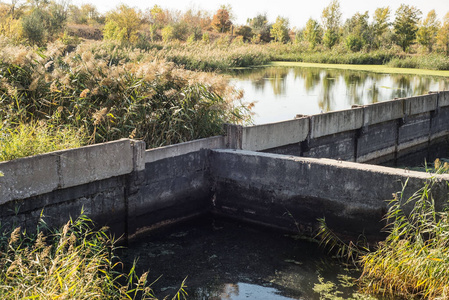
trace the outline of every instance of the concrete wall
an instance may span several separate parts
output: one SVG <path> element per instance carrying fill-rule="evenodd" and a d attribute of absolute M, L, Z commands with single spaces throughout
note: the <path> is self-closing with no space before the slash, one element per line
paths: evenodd
<path fill-rule="evenodd" d="M 381 102 L 351 109 L 309 116 L 303 118 L 281 122 L 247 127 L 235 126 L 229 126 L 227 132 L 228 148 L 284 154 L 308 157 L 318 157 L 377 164 L 378 163 L 392 162 L 396 165 L 414 163 L 418 158 L 422 163 L 425 158 L 432 160 L 428 153 L 434 153 L 434 156 L 447 155 L 447 153 L 436 153 L 436 150 L 442 150 L 441 144 L 448 146 L 446 139 L 449 133 L 449 91 L 444 91 L 427 95 Z"/>
<path fill-rule="evenodd" d="M 411 99 L 400 99 L 348 110 L 317 115 L 284 122 L 247 127 L 228 125 L 225 136 L 214 137 L 145 151 L 144 142 L 125 139 L 108 143 L 51 153 L 0 163 L 0 171 L 6 175 L 0 178 L 0 219 L 2 223 L 15 223 L 30 228 L 34 227 L 43 209 L 50 225 L 58 226 L 78 215 L 82 209 L 100 225 L 109 225 L 117 235 L 133 236 L 155 227 L 210 211 L 230 216 L 295 230 L 295 220 L 302 231 L 314 231 L 317 218 L 324 217 L 341 232 L 354 236 L 363 232 L 375 236 L 381 227 L 380 221 L 387 208 L 385 200 L 391 199 L 391 193 L 400 191 L 402 182 L 409 178 L 410 191 L 418 190 L 429 175 L 344 161 L 381 162 L 391 158 L 398 161 L 415 155 L 421 159 L 420 150 L 448 151 L 441 143 L 449 134 L 449 92 L 442 92 Z M 440 176 L 440 183 L 434 191 L 438 199 L 446 199 L 448 177 Z M 272 154 L 254 151 L 275 152 L 288 155 Z M 252 151 L 240 151 L 231 149 L 248 149 Z"/>
<path fill-rule="evenodd" d="M 407 171 L 385 167 L 324 159 L 308 158 L 238 150 L 213 150 L 210 156 L 211 173 L 213 178 L 215 195 L 214 202 L 214 212 L 227 216 L 253 221 L 296 231 L 298 227 L 301 231 L 312 233 L 317 229 L 317 218 L 325 218 L 329 226 L 341 234 L 354 238 L 361 234 L 369 238 L 378 238 L 381 230 L 384 225 L 381 221 L 388 208 L 387 201 L 393 199 L 392 193 L 400 192 L 403 184 L 408 180 L 405 198 L 422 187 L 424 183 L 431 175 L 425 173 Z M 447 201 L 449 175 L 439 175 L 437 184 L 431 189 L 440 210 Z"/>

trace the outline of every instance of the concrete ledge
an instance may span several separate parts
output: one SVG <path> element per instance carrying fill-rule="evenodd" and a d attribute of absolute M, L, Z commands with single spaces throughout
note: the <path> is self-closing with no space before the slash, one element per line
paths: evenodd
<path fill-rule="evenodd" d="M 355 108 L 355 109 L 336 111 L 323 114 L 315 115 L 311 116 L 311 138 L 316 138 L 346 131 L 354 130 L 362 127 L 363 123 L 363 108 Z"/>
<path fill-rule="evenodd" d="M 437 110 L 438 98 L 438 94 L 431 94 L 427 95 L 420 96 L 401 99 L 404 101 L 404 113 L 408 116 L 425 113 Z"/>
<path fill-rule="evenodd" d="M 309 118 L 302 118 L 281 122 L 245 127 L 243 128 L 242 137 L 242 149 L 249 150 L 258 151 L 301 142 L 307 138 L 309 131 Z"/>
<path fill-rule="evenodd" d="M 449 106 L 449 91 L 442 91 L 438 93 L 439 97 L 439 107 L 444 107 Z"/>
<path fill-rule="evenodd" d="M 215 136 L 217 137 L 206 138 L 178 144 L 157 148 L 151 149 L 145 151 L 145 163 L 149 163 L 163 159 L 181 155 L 190 153 L 198 151 L 202 149 L 214 149 L 225 148 L 225 137 L 221 136 Z"/>
<path fill-rule="evenodd" d="M 404 99 L 398 99 L 396 100 L 381 102 L 364 106 L 363 111 L 364 109 L 364 126 L 380 123 L 397 119 L 400 119 L 404 117 Z"/>
<path fill-rule="evenodd" d="M 50 192 L 54 190 L 76 186 L 116 176 L 127 174 L 133 171 L 133 152 L 131 143 L 129 139 L 120 140 L 96 145 L 54 152 L 0 163 L 0 170 L 6 175 L 0 178 L 0 205 L 12 200 L 23 199 Z"/>

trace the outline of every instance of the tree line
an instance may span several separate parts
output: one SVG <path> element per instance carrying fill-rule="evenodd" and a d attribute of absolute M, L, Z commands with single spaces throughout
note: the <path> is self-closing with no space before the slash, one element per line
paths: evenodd
<path fill-rule="evenodd" d="M 339 0 L 333 0 L 323 9 L 320 20 L 310 18 L 302 28 L 291 28 L 288 19 L 280 16 L 273 22 L 269 21 L 266 14 L 260 14 L 248 19 L 245 25 L 236 25 L 232 6 L 222 5 L 213 13 L 198 9 L 189 9 L 184 12 L 166 9 L 158 5 L 142 10 L 122 4 L 104 14 L 100 13 L 93 4 L 72 5 L 66 0 L 12 0 L 8 2 L 0 2 L 0 34 L 15 42 L 34 44 L 41 46 L 54 39 L 71 39 L 68 29 L 73 24 L 99 29 L 104 40 L 115 40 L 131 44 L 160 41 L 167 42 L 177 40 L 185 42 L 203 41 L 208 43 L 212 38 L 227 37 L 243 42 L 260 44 L 267 43 L 307 43 L 309 50 L 324 49 L 331 49 L 337 45 L 342 45 L 352 52 L 367 51 L 396 45 L 406 52 L 412 51 L 412 46 L 417 45 L 420 50 L 429 52 L 438 51 L 449 55 L 449 11 L 440 22 L 434 9 L 424 16 L 422 12 L 414 6 L 403 4 L 393 13 L 389 6 L 377 8 L 371 18 L 368 12 L 358 12 L 343 22 Z"/>

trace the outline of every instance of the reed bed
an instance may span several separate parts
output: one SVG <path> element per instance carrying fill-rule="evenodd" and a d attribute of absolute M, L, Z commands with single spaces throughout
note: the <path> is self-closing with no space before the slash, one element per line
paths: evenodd
<path fill-rule="evenodd" d="M 108 235 L 106 227 L 95 231 L 92 221 L 82 214 L 75 220 L 70 220 L 59 230 L 51 231 L 42 222 L 37 228 L 36 233 L 32 234 L 23 231 L 18 227 L 11 231 L 4 231 L 0 238 L 0 298 L 5 299 L 156 299 L 147 278 L 148 272 L 138 276 L 133 265 L 128 273 L 123 273 L 121 260 L 113 254 L 116 249 L 115 240 Z M 178 292 L 172 299 L 185 298 L 186 294 L 182 283 Z"/>
<path fill-rule="evenodd" d="M 147 147 L 156 147 L 221 134 L 224 123 L 248 123 L 252 119 L 249 110 L 241 101 L 243 93 L 235 89 L 223 76 L 187 70 L 154 55 L 155 50 L 147 51 L 132 49 L 110 42 L 94 42 L 81 44 L 74 52 L 68 52 L 65 44 L 59 43 L 49 44 L 44 52 L 29 47 L 10 45 L 1 39 L 0 48 L 0 119 L 11 127 L 15 124 L 44 121 L 51 127 L 66 126 L 83 130 L 90 138 L 89 143 L 103 142 L 128 137 L 146 140 Z"/>

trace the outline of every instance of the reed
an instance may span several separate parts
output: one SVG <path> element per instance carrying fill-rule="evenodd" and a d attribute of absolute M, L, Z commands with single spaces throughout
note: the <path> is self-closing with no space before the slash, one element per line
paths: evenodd
<path fill-rule="evenodd" d="M 82 214 L 78 219 L 68 221 L 60 230 L 53 231 L 48 229 L 44 223 L 40 223 L 35 234 L 31 234 L 23 231 L 18 227 L 8 232 L 4 231 L 0 238 L 0 295 L 2 299 L 157 299 L 147 279 L 148 272 L 138 276 L 135 271 L 135 266 L 132 266 L 129 272 L 123 273 L 121 260 L 115 255 L 116 242 L 107 232 L 107 228 L 95 230 L 92 221 Z M 183 283 L 173 299 L 180 299 L 186 296 Z"/>
<path fill-rule="evenodd" d="M 405 197 L 406 181 L 401 192 L 395 194 L 389 205 L 389 209 L 385 217 L 387 238 L 373 247 L 368 247 L 366 243 L 347 243 L 343 241 L 327 227 L 323 219 L 319 234 L 323 243 L 341 257 L 349 258 L 362 269 L 362 274 L 358 281 L 360 289 L 363 293 L 393 298 L 397 297 L 411 299 L 449 299 L 449 243 L 449 209 L 438 210 L 432 197 L 432 189 L 436 181 L 435 177 L 431 177 L 422 188 L 409 197 Z M 437 159 L 432 166 L 426 166 L 426 171 L 440 174 L 449 172 L 449 164 Z"/>

